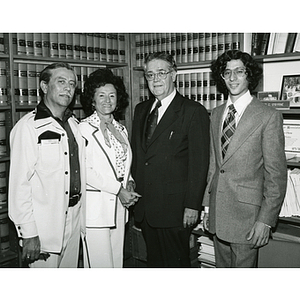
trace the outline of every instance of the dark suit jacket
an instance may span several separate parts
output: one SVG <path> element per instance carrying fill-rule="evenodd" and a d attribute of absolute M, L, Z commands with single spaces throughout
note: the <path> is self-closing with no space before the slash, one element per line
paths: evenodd
<path fill-rule="evenodd" d="M 201 210 L 202 200 L 205 189 L 209 160 L 209 117 L 205 108 L 197 102 L 187 99 L 177 93 L 160 121 L 150 141 L 147 149 L 145 145 L 145 124 L 154 100 L 145 101 L 136 106 L 133 124 L 132 141 L 133 161 L 132 172 L 136 185 L 136 191 L 142 195 L 134 210 L 134 217 L 137 222 L 141 222 L 145 214 L 149 224 L 154 227 L 161 227 L 161 228 L 182 226 L 184 208 Z"/>
<path fill-rule="evenodd" d="M 284 149 L 284 137 L 281 113 L 263 104 L 254 97 L 252 101 L 246 109 L 238 124 L 237 128 L 231 140 L 223 161 L 221 151 L 221 136 L 222 116 L 226 105 L 219 106 L 213 110 L 211 118 L 211 147 L 210 164 L 208 176 L 208 183 L 204 198 L 203 205 L 209 206 L 209 228 L 212 233 L 216 233 L 220 239 L 234 243 L 248 243 L 246 237 L 257 220 L 271 226 L 275 226 L 286 191 L 287 171 Z"/>

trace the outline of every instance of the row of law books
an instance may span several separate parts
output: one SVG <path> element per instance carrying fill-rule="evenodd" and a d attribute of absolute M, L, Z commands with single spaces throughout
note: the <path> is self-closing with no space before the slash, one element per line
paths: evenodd
<path fill-rule="evenodd" d="M 300 216 L 300 169 L 296 168 L 292 169 L 294 170 L 288 169 L 288 173 L 287 188 L 286 193 L 282 207 L 280 212 L 279 217 L 287 217 Z"/>
<path fill-rule="evenodd" d="M 126 60 L 126 36 L 122 33 L 15 33 L 13 36 L 13 53 L 17 55 L 33 56 L 40 57 L 61 58 L 79 60 L 92 60 L 102 62 L 113 62 L 124 63 Z"/>
<path fill-rule="evenodd" d="M 238 33 L 141 33 L 139 34 L 135 34 L 136 58 L 136 66 L 139 67 L 143 66 L 144 60 L 148 54 L 156 52 L 165 52 L 171 54 L 177 63 L 183 63 L 207 61 L 215 59 L 226 50 L 235 49 L 240 49 L 241 41 L 241 35 Z"/>
<path fill-rule="evenodd" d="M 264 55 L 279 54 L 295 52 L 300 52 L 300 33 L 252 33 L 251 42 L 251 53 L 253 56 L 260 55 Z"/>
<path fill-rule="evenodd" d="M 199 245 L 198 258 L 199 263 L 201 268 L 215 268 L 215 254 L 213 242 L 211 238 L 203 235 L 199 237 L 197 241 Z"/>
<path fill-rule="evenodd" d="M 34 105 L 40 102 L 41 98 L 40 93 L 40 74 L 42 70 L 47 66 L 43 64 L 38 64 L 14 63 L 14 86 L 15 90 L 14 95 L 16 103 L 20 105 Z M 82 94 L 84 87 L 84 83 L 89 75 L 93 72 L 99 68 L 93 67 L 79 66 L 75 66 L 74 69 L 77 76 L 76 100 L 76 104 L 80 105 L 80 95 Z M 123 69 L 111 69 L 114 74 L 123 78 Z"/>
<path fill-rule="evenodd" d="M 217 93 L 216 83 L 211 77 L 211 72 L 194 72 L 192 73 L 178 74 L 177 77 L 176 86 L 179 93 L 184 96 L 200 103 L 208 110 L 211 110 L 216 107 L 225 103 L 224 95 L 218 92 Z M 139 98 L 140 102 L 150 99 L 151 93 L 148 88 L 147 81 L 142 75 L 139 79 Z"/>

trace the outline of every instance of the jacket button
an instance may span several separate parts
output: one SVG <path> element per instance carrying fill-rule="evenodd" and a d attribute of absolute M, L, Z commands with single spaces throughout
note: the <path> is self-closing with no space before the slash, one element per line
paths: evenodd
<path fill-rule="evenodd" d="M 147 162 L 144 164 L 147 166 L 150 164 Z"/>
<path fill-rule="evenodd" d="M 222 169 L 223 170 L 220 170 L 221 175 L 222 174 L 226 172 Z"/>

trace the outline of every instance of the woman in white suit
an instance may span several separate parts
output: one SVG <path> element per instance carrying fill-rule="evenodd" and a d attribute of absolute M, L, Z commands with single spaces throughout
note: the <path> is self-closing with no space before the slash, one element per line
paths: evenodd
<path fill-rule="evenodd" d="M 86 141 L 87 190 L 86 213 L 86 239 L 84 245 L 84 267 L 123 267 L 123 253 L 125 226 L 128 216 L 128 207 L 134 204 L 138 199 L 139 195 L 134 192 L 134 182 L 130 175 L 132 155 L 126 128 L 116 120 L 128 104 L 128 96 L 121 78 L 114 75 L 109 69 L 99 69 L 89 75 L 84 85 L 84 92 L 81 101 L 84 110 L 87 116 L 81 123 L 79 127 L 82 134 Z"/>

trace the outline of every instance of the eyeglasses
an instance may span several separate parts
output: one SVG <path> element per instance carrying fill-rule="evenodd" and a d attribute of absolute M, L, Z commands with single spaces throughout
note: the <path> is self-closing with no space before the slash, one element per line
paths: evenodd
<path fill-rule="evenodd" d="M 169 72 L 163 71 L 161 71 L 157 73 L 145 73 L 145 76 L 147 80 L 151 81 L 155 79 L 155 77 L 156 75 L 158 79 L 166 79 L 167 75 L 168 74 L 172 72 L 173 71 L 167 71 Z"/>
<path fill-rule="evenodd" d="M 229 77 L 230 79 L 233 73 L 236 77 L 241 78 L 242 78 L 247 74 L 246 69 L 242 68 L 235 68 L 237 69 L 229 70 L 231 69 L 226 69 L 221 75 L 222 78 L 228 81 Z"/>

